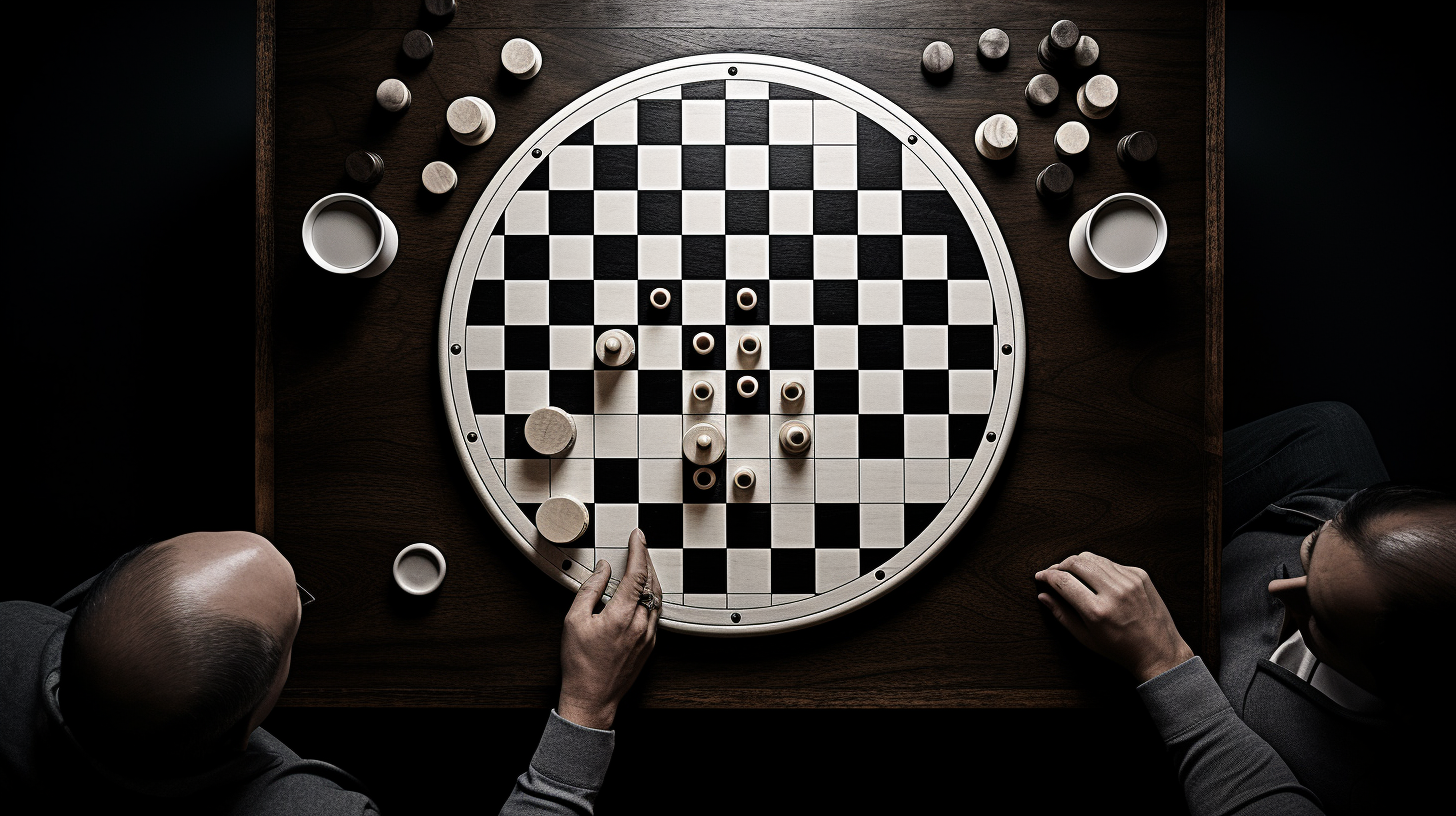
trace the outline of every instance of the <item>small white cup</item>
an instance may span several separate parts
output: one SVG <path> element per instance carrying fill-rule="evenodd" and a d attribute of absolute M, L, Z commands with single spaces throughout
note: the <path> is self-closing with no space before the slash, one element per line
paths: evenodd
<path fill-rule="evenodd" d="M 439 588 L 446 574 L 446 563 L 443 554 L 435 547 L 426 543 L 414 543 L 401 550 L 394 560 L 393 569 L 394 580 L 401 589 L 412 595 L 425 595 L 433 592 Z"/>
<path fill-rule="evenodd" d="M 306 214 L 302 229 L 303 243 L 310 258 L 323 269 L 335 274 L 366 278 L 377 276 L 389 267 L 397 254 L 399 241 L 397 228 L 386 215 L 366 199 L 350 193 L 336 193 L 318 200 Z"/>
<path fill-rule="evenodd" d="M 1081 271 L 1094 278 L 1112 279 L 1144 270 L 1159 259 L 1166 246 L 1168 234 L 1166 218 L 1158 206 L 1148 198 L 1134 193 L 1120 193 L 1108 197 L 1077 219 L 1069 237 L 1069 250 L 1074 261 Z M 1099 236 L 1099 226 L 1104 234 Z"/>

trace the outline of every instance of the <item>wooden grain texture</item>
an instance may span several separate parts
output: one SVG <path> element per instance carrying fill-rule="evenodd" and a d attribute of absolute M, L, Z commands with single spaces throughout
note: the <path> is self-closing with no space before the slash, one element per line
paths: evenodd
<path fill-rule="evenodd" d="M 254 397 L 254 531 L 271 539 L 274 533 L 274 483 L 275 453 L 273 323 L 275 252 L 274 231 L 275 83 L 275 5 L 273 0 L 259 0 L 257 7 L 255 65 L 255 278 Z"/>
<path fill-rule="evenodd" d="M 287 3 L 278 36 L 277 187 L 272 224 L 290 236 L 314 200 L 341 188 L 340 161 L 354 149 L 373 149 L 395 170 L 367 194 L 400 228 L 400 251 L 392 269 L 374 280 L 335 279 L 312 267 L 297 239 L 275 246 L 274 351 L 277 391 L 275 540 L 315 596 L 299 635 L 284 705 L 550 706 L 555 700 L 561 620 L 572 598 L 507 543 L 472 491 L 448 438 L 435 360 L 440 299 L 452 254 L 467 216 L 504 157 L 560 107 L 605 81 L 653 62 L 704 52 L 755 51 L 808 61 L 857 79 L 903 107 L 949 147 L 988 200 L 1016 266 L 1026 315 L 1029 361 L 1018 427 L 991 493 L 955 543 L 905 585 L 861 611 L 810 630 L 748 640 L 715 640 L 663 633 L 631 704 L 664 707 L 1042 706 L 1104 704 L 1126 694 L 1126 679 L 1068 637 L 1034 600 L 1033 572 L 1073 552 L 1092 550 L 1148 569 L 1193 648 L 1206 653 L 1217 626 L 1205 588 L 1216 585 L 1217 555 L 1207 536 L 1218 515 L 1209 480 L 1220 421 L 1209 367 L 1211 301 L 1219 300 L 1209 259 L 1207 108 L 1210 72 L 1202 5 L 1112 2 L 1075 21 L 1102 45 L 1102 65 L 1123 87 L 1113 115 L 1088 124 L 1092 143 L 1069 202 L 1047 205 L 1035 195 L 1034 177 L 1055 158 L 1051 135 L 1077 111 L 1068 91 L 1043 112 L 1027 108 L 1023 86 L 1039 70 L 1033 45 L 1059 15 L 1051 4 L 995 4 L 979 9 L 917 1 L 902 5 L 745 3 L 633 4 L 462 5 L 453 24 L 434 32 L 438 53 L 423 69 L 401 68 L 397 44 L 418 8 L 329 2 Z M 1134 280 L 1100 282 L 1076 272 L 1065 241 L 1077 216 L 1113 192 L 1141 192 L 1157 201 L 1170 222 L 1170 241 L 1157 269 Z M 991 25 L 1008 30 L 1013 44 L 1004 66 L 959 65 L 948 82 L 932 83 L 917 68 L 925 44 L 938 39 L 966 49 Z M 445 551 L 451 570 L 439 592 L 417 599 L 394 589 L 389 567 L 400 546 L 427 541 Z M 463 95 L 480 95 L 496 108 L 499 129 L 481 148 L 463 149 L 444 132 L 444 108 Z M 1001 111 L 1015 116 L 1026 145 L 1004 162 L 983 161 L 971 141 L 976 124 Z M 1152 172 L 1130 173 L 1115 160 L 1115 139 L 1136 128 L 1158 132 L 1162 149 Z M 502 76 L 500 46 L 515 35 L 529 38 L 544 52 L 546 68 L 528 84 Z M 385 116 L 372 102 L 378 81 L 393 74 L 411 85 L 415 103 L 404 117 Z M 441 158 L 458 169 L 461 187 L 448 197 L 428 197 L 414 180 L 419 168 Z"/>
<path fill-rule="evenodd" d="M 1219 619 L 1221 592 L 1222 513 L 1223 363 L 1224 152 L 1225 90 L 1225 0 L 1210 0 L 1207 9 L 1206 35 L 1205 184 L 1205 244 L 1204 429 L 1205 470 L 1204 589 L 1203 652 L 1209 665 L 1216 671 L 1219 664 Z"/>

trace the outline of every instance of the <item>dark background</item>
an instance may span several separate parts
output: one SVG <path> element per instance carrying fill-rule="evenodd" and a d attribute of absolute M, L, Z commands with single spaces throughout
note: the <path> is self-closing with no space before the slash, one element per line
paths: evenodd
<path fill-rule="evenodd" d="M 12 225 L 4 313 L 10 364 L 9 515 L 20 566 L 0 573 L 0 598 L 49 602 L 130 547 L 192 530 L 252 528 L 252 462 L 254 8 L 230 2 L 169 8 L 104 6 L 31 20 L 24 27 L 39 48 L 7 118 Z M 1315 399 L 1345 401 L 1366 417 L 1394 480 L 1451 485 L 1453 430 L 1444 396 L 1451 380 L 1453 265 L 1437 254 L 1436 238 L 1452 211 L 1440 189 L 1439 121 L 1418 77 L 1438 75 L 1435 49 L 1394 47 L 1361 63 L 1307 45 L 1309 18 L 1292 8 L 1234 6 L 1228 10 L 1227 100 L 1225 424 L 1227 428 Z M 1037 801 L 1051 785 L 1081 800 L 1115 794 L 1125 812 L 1165 812 L 1182 802 L 1172 767 L 1130 691 L 1126 706 L 1112 711 L 739 711 L 625 710 L 618 721 L 618 747 L 601 812 L 672 803 L 742 808 L 913 806 L 954 791 L 956 802 Z M 431 812 L 452 801 L 493 812 L 527 762 L 545 716 L 541 711 L 279 709 L 266 725 L 300 753 L 351 769 L 392 813 Z"/>

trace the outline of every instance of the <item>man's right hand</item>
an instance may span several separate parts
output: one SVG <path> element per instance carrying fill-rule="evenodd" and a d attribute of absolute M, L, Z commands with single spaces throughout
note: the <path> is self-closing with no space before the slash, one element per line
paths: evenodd
<path fill-rule="evenodd" d="M 610 729 L 618 706 L 643 667 L 654 646 L 662 592 L 640 528 L 630 533 L 628 560 L 623 579 L 601 613 L 592 612 L 608 586 L 612 568 L 606 560 L 597 561 L 595 572 L 582 584 L 565 619 L 561 656 L 563 679 L 557 714 L 576 724 L 603 730 Z M 638 602 L 649 589 L 659 601 L 658 608 L 650 610 Z"/>

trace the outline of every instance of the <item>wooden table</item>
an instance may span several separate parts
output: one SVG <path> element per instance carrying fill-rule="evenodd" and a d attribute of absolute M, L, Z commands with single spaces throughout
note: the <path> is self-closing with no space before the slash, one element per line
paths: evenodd
<path fill-rule="evenodd" d="M 1035 601 L 1034 570 L 1086 549 L 1148 569 L 1190 644 L 1209 657 L 1216 648 L 1222 407 L 1222 4 L 1111 1 L 1083 11 L 1045 2 L 962 4 L 929 0 L 792 3 L 781 0 L 493 3 L 465 0 L 448 26 L 432 27 L 416 2 L 356 3 L 345 0 L 264 1 L 258 6 L 257 529 L 277 543 L 318 601 L 307 608 L 282 704 L 548 707 L 555 702 L 561 621 L 571 596 L 508 545 L 473 493 L 447 437 L 435 359 L 439 303 L 449 262 L 467 214 L 505 156 L 559 107 L 607 80 L 654 62 L 703 52 L 761 52 L 815 63 L 864 83 L 912 113 L 953 151 L 990 204 L 1016 265 L 1026 314 L 1029 357 L 1019 424 L 995 488 L 956 542 L 911 581 L 862 611 L 802 632 L 739 641 L 665 635 L 635 694 L 638 705 L 653 707 L 1036 707 L 1099 704 L 1120 685 L 1114 671 L 1068 638 Z M 342 159 L 361 147 L 385 157 L 385 179 L 364 193 L 398 224 L 402 246 L 392 269 L 376 280 L 333 279 L 308 262 L 298 229 L 313 200 L 349 188 Z M 1076 217 L 1106 196 L 1124 190 L 1153 197 L 1168 217 L 1171 237 L 1159 266 L 1128 281 L 1096 282 L 1075 270 L 1066 239 Z M 1032 111 L 1021 90 L 1039 68 L 1034 47 L 1055 20 L 1073 12 L 1123 90 L 1117 113 L 1103 121 L 1085 120 L 1067 87 L 1051 112 Z M 1067 119 L 1087 122 L 1093 142 L 1069 206 L 1044 206 L 1032 191 L 1035 175 L 1054 159 L 1052 134 Z M 438 594 L 418 600 L 393 588 L 389 567 L 398 549 L 416 540 L 434 543 L 448 556 L 448 578 Z M 468 93 L 486 98 L 498 112 L 498 130 L 485 148 L 461 150 L 443 132 L 445 106 Z M 975 124 L 996 111 L 1011 114 L 1022 128 L 1019 152 L 998 166 L 982 161 L 971 144 Z M 1161 142 L 1157 173 L 1133 177 L 1113 157 L 1115 138 L 1136 129 L 1151 130 Z M 499 47 L 514 35 L 533 40 L 544 54 L 544 70 L 526 86 L 503 80 Z M 414 105 L 395 123 L 372 105 L 374 87 L 389 75 L 405 79 Z M 929 83 L 918 67 L 920 51 L 937 38 L 957 49 L 955 72 L 946 83 Z M 987 68 L 975 58 L 976 38 L 993 25 L 1009 32 L 1013 46 L 1005 68 Z M 444 199 L 421 190 L 419 169 L 441 157 L 460 172 L 459 189 Z M 435 57 L 421 70 L 405 65 L 399 49 L 405 31 L 424 25 L 435 39 Z"/>

